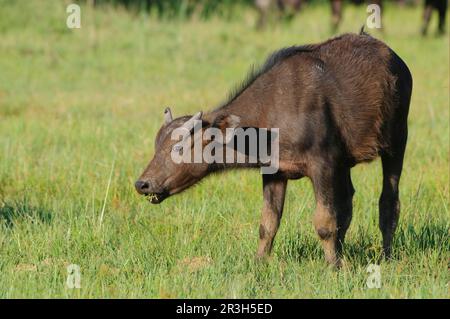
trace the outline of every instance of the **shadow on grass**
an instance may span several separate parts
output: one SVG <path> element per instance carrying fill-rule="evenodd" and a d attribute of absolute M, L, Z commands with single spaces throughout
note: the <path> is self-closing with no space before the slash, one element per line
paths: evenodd
<path fill-rule="evenodd" d="M 395 234 L 391 260 L 398 261 L 405 256 L 413 256 L 418 253 L 423 253 L 428 251 L 432 251 L 444 256 L 450 249 L 450 225 L 443 222 L 441 224 L 435 223 L 430 223 L 419 225 L 407 225 L 398 229 Z M 356 240 L 347 239 L 343 248 L 343 256 L 355 265 L 366 265 L 369 263 L 379 263 L 382 259 L 382 252 L 381 237 L 371 233 L 372 234 L 359 235 Z M 298 262 L 319 258 L 323 258 L 323 251 L 319 239 L 308 236 L 304 238 L 299 234 L 285 238 L 280 244 L 284 246 L 281 253 L 281 258 L 292 259 Z"/>
<path fill-rule="evenodd" d="M 27 199 L 17 200 L 8 202 L 0 201 L 0 224 L 4 222 L 7 228 L 12 228 L 17 220 L 29 220 L 33 223 L 39 222 L 49 224 L 52 220 L 52 213 L 44 208 L 38 207 L 31 205 Z"/>

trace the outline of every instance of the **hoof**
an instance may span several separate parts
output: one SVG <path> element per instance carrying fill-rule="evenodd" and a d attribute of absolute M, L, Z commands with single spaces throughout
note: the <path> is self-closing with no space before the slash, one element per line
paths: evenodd
<path fill-rule="evenodd" d="M 257 253 L 254 258 L 256 262 L 261 263 L 265 263 L 269 261 L 270 261 L 271 258 L 270 255 L 266 254 L 261 254 Z"/>

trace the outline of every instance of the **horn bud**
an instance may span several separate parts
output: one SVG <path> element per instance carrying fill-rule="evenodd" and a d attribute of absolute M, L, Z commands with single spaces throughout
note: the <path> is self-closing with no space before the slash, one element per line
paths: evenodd
<path fill-rule="evenodd" d="M 168 107 L 164 110 L 164 114 L 165 124 L 169 124 L 173 119 L 171 111 L 169 107 Z"/>

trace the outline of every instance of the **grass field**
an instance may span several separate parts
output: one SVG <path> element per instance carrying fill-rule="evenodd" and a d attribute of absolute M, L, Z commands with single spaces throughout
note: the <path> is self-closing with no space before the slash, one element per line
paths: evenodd
<path fill-rule="evenodd" d="M 241 80 L 252 63 L 261 63 L 268 53 L 283 46 L 321 41 L 330 37 L 328 7 L 311 7 L 289 23 L 273 25 L 262 33 L 254 30 L 255 14 L 248 9 L 229 21 L 219 19 L 180 21 L 161 21 L 117 8 L 103 7 L 95 11 L 82 5 L 82 29 L 66 29 L 65 1 L 0 1 L 0 297 L 125 298 L 221 297 L 328 298 L 449 298 L 449 292 L 449 42 L 448 37 L 418 37 L 421 9 L 388 6 L 384 15 L 385 32 L 370 31 L 373 35 L 384 39 L 409 65 L 414 77 L 414 88 L 409 122 L 410 132 L 401 186 L 402 212 L 395 242 L 393 261 L 381 263 L 381 289 L 367 289 L 367 265 L 378 262 L 381 249 L 381 236 L 378 229 L 378 198 L 381 191 L 381 162 L 358 166 L 351 171 L 355 186 L 354 217 L 347 238 L 344 269 L 336 271 L 326 266 L 320 245 L 312 225 L 312 214 L 315 206 L 310 182 L 306 179 L 289 183 L 284 215 L 271 260 L 267 263 L 258 263 L 253 258 L 256 250 L 262 197 L 260 171 L 238 171 L 210 177 L 198 186 L 159 205 L 151 205 L 135 193 L 133 184 L 153 154 L 154 137 L 162 122 L 162 110 L 170 105 L 175 116 L 211 109 L 224 99 L 229 88 Z M 365 7 L 347 9 L 340 32 L 357 32 L 366 19 Z M 81 272 L 81 289 L 69 289 L 66 284 L 68 264 L 79 264 Z"/>

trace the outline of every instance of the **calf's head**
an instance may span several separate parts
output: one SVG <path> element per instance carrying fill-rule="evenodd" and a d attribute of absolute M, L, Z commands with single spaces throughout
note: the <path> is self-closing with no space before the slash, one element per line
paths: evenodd
<path fill-rule="evenodd" d="M 172 134 L 175 130 L 184 131 L 186 135 L 192 134 L 195 123 L 206 123 L 201 120 L 201 111 L 192 117 L 188 116 L 172 119 L 171 111 L 167 108 L 164 113 L 165 123 L 160 129 L 156 137 L 155 144 L 155 153 L 153 158 L 148 165 L 135 184 L 136 191 L 140 194 L 146 196 L 151 203 L 156 204 L 161 202 L 169 196 L 178 193 L 191 186 L 208 174 L 208 164 L 204 162 L 198 163 L 178 163 L 174 161 L 172 155 L 174 151 L 185 152 L 193 152 L 193 145 L 186 145 L 181 149 L 179 140 L 173 139 Z"/>

